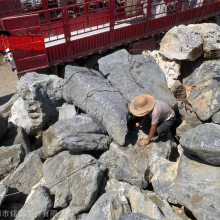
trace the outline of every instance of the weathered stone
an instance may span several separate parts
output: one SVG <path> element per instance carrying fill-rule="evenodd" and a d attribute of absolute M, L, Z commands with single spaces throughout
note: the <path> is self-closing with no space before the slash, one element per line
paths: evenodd
<path fill-rule="evenodd" d="M 0 139 L 4 136 L 7 130 L 8 124 L 8 122 L 6 118 L 4 118 L 1 114 L 0 117 Z"/>
<path fill-rule="evenodd" d="M 171 162 L 161 157 L 162 158 L 158 158 L 150 167 L 149 172 L 149 176 L 150 182 L 151 182 L 154 189 L 154 192 L 161 197 L 167 199 L 171 200 L 173 203 L 174 193 L 174 181 L 177 175 L 177 173 L 178 163 Z"/>
<path fill-rule="evenodd" d="M 59 120 L 68 119 L 72 119 L 76 114 L 76 110 L 74 105 L 71 105 L 67 103 L 65 103 L 60 107 L 59 112 Z"/>
<path fill-rule="evenodd" d="M 10 116 L 10 112 L 12 107 L 14 103 L 17 99 L 19 96 L 17 93 L 15 93 L 8 102 L 0 106 L 0 114 L 4 116 L 6 118 L 8 118 Z"/>
<path fill-rule="evenodd" d="M 115 219 L 119 219 L 120 216 L 126 213 L 130 212 L 130 208 L 127 200 L 124 196 L 116 194 L 117 193 L 105 193 L 98 199 L 89 212 L 87 217 L 86 220 L 98 220 L 96 219 L 104 220 Z"/>
<path fill-rule="evenodd" d="M 139 213 L 149 216 L 151 218 L 160 220 L 164 217 L 157 206 L 148 198 L 147 193 L 143 192 L 137 187 L 124 182 L 118 182 L 118 181 L 114 179 L 110 179 L 107 184 L 106 189 L 107 192 L 117 193 L 118 194 L 125 197 L 126 199 L 129 203 L 131 207 L 132 212 Z"/>
<path fill-rule="evenodd" d="M 72 210 L 76 215 L 79 212 L 86 211 L 92 206 L 96 199 L 97 194 L 102 180 L 103 174 L 104 169 L 100 165 L 96 159 L 89 155 L 71 155 L 66 151 L 58 154 L 51 158 L 47 159 L 43 166 L 43 175 L 45 180 L 46 186 L 50 188 L 50 192 L 55 196 L 54 208 L 62 207 L 63 208 L 67 207 L 69 203 Z M 56 173 L 56 175 L 53 174 Z"/>
<path fill-rule="evenodd" d="M 197 116 L 194 111 L 190 111 L 190 113 L 188 110 L 188 113 L 184 118 L 182 122 L 178 127 L 176 130 L 176 134 L 180 137 L 187 131 L 196 127 L 202 124 L 202 123 Z"/>
<path fill-rule="evenodd" d="M 113 87 L 117 88 L 125 99 L 129 102 L 136 96 L 142 93 L 147 93 L 153 95 L 157 99 L 162 100 L 173 106 L 177 103 L 175 99 L 168 89 L 166 79 L 163 73 L 156 62 L 145 58 L 141 55 L 131 55 L 124 49 L 123 49 L 102 58 L 98 61 L 99 65 L 99 69 L 102 73 L 111 83 Z"/>
<path fill-rule="evenodd" d="M 68 102 L 72 103 L 76 106 L 80 108 L 90 114 L 94 116 L 103 123 L 109 135 L 119 144 L 123 145 L 125 141 L 125 137 L 127 133 L 127 120 L 128 110 L 126 105 L 127 103 L 117 90 L 113 88 L 107 80 L 99 76 L 101 74 L 94 71 L 92 72 L 86 68 L 73 66 L 66 66 L 65 75 L 66 82 L 64 88 L 64 99 Z"/>
<path fill-rule="evenodd" d="M 147 60 L 148 58 L 149 60 L 150 56 L 154 59 L 161 69 L 165 75 L 167 81 L 167 85 L 170 90 L 173 88 L 177 80 L 181 73 L 180 74 L 181 63 L 178 61 L 176 61 L 170 60 L 160 54 L 159 51 L 155 50 L 153 51 L 143 51 L 142 54 Z"/>
<path fill-rule="evenodd" d="M 12 145 L 14 146 L 0 147 L 0 179 L 2 179 L 6 176 L 11 172 L 15 170 L 24 159 L 25 155 L 25 153 L 23 147 L 20 145 Z"/>
<path fill-rule="evenodd" d="M 153 220 L 153 219 L 145 215 L 138 213 L 128 213 L 130 214 L 126 214 L 120 217 L 119 220 Z"/>
<path fill-rule="evenodd" d="M 5 183 L 1 182 L 0 185 L 0 207 L 3 202 L 8 191 L 8 187 L 3 184 Z"/>
<path fill-rule="evenodd" d="M 208 124 L 203 124 L 198 126 L 195 128 L 190 130 L 183 134 L 180 140 L 180 143 L 183 148 L 189 153 L 195 155 L 199 157 L 203 160 L 213 165 L 220 165 L 220 125 L 215 124 L 211 123 L 206 123 Z"/>
<path fill-rule="evenodd" d="M 187 78 L 185 83 L 186 83 L 188 87 L 191 87 L 191 90 L 188 96 L 189 101 L 191 104 L 198 117 L 203 121 L 210 119 L 214 114 L 220 110 L 220 83 L 219 79 L 220 75 L 220 60 L 211 60 L 209 61 L 204 61 L 203 64 L 196 68 L 194 72 Z"/>
<path fill-rule="evenodd" d="M 11 114 L 10 121 L 19 126 L 24 128 L 28 134 L 35 135 L 42 129 L 50 124 L 56 120 L 58 116 L 58 112 L 56 107 L 61 105 L 63 101 L 62 97 L 63 79 L 53 75 L 46 75 L 34 73 L 33 72 L 27 74 L 20 79 L 17 86 L 18 93 L 20 97 L 16 101 L 13 105 L 11 109 Z"/>
<path fill-rule="evenodd" d="M 29 153 L 25 158 L 24 162 L 20 164 L 18 168 L 4 179 L 3 181 L 5 185 L 11 188 L 15 188 L 19 191 L 24 193 L 25 194 L 29 194 L 30 192 L 32 187 L 40 181 L 43 175 L 42 174 L 42 162 L 39 156 L 34 152 L 33 153 Z"/>
<path fill-rule="evenodd" d="M 160 50 L 159 52 L 164 56 L 171 60 L 188 60 L 193 61 L 200 57 L 203 53 L 203 41 L 201 35 L 195 30 L 194 29 L 184 25 L 180 25 L 174 27 L 166 33 L 162 40 L 161 41 L 160 46 Z"/>
<path fill-rule="evenodd" d="M 78 152 L 94 151 L 98 151 L 107 150 L 110 142 L 110 137 L 106 135 L 106 131 L 102 124 L 95 118 L 89 115 L 83 114 L 74 116 L 71 120 L 67 119 L 59 121 L 53 125 L 47 130 L 43 133 L 43 148 L 45 156 L 52 156 L 57 153 L 64 150 L 68 150 L 75 153 Z"/>
<path fill-rule="evenodd" d="M 120 181 L 124 181 L 137 186 L 141 188 L 146 188 L 148 184 L 146 180 L 145 179 L 145 171 L 146 171 L 148 167 L 148 163 L 146 155 L 147 155 L 147 151 L 145 149 L 141 152 L 136 151 L 136 149 L 132 148 L 127 148 L 121 147 L 114 143 L 113 142 L 110 146 L 110 150 L 101 155 L 99 161 L 105 165 L 109 170 L 109 177 L 111 178 L 115 178 Z"/>
<path fill-rule="evenodd" d="M 178 168 L 178 174 L 175 183 L 175 197 L 178 203 L 183 205 L 192 211 L 193 215 L 198 219 L 205 220 L 218 220 L 220 215 L 220 187 L 219 183 L 220 175 L 220 167 L 211 166 L 203 163 L 194 157 L 182 154 L 180 160 Z"/>
<path fill-rule="evenodd" d="M 16 216 L 15 220 L 27 219 L 31 220 L 44 219 L 49 211 L 53 206 L 53 203 L 50 195 L 48 191 L 45 187 L 44 187 L 41 186 L 36 189 L 32 190 L 28 197 L 27 197 L 26 201 L 24 205 L 20 210 Z"/>
<path fill-rule="evenodd" d="M 30 141 L 28 136 L 26 132 L 22 127 L 18 127 L 10 123 L 9 122 L 9 126 L 8 131 L 1 142 L 0 141 L 0 146 L 9 146 L 14 145 L 21 144 L 24 149 L 26 154 L 28 154 L 32 149 L 30 145 Z"/>
<path fill-rule="evenodd" d="M 204 23 L 200 24 L 190 25 L 188 27 L 193 29 L 199 32 L 201 36 L 203 41 L 203 45 L 204 57 L 207 58 L 220 58 L 220 40 L 219 42 L 220 34 L 220 26 L 214 23 Z"/>
<path fill-rule="evenodd" d="M 212 122 L 216 124 L 220 124 L 220 111 L 219 111 L 213 115 L 212 118 Z"/>

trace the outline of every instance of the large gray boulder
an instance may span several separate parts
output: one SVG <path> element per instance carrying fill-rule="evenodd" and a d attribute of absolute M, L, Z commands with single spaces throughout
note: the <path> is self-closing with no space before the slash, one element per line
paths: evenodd
<path fill-rule="evenodd" d="M 105 79 L 99 76 L 100 74 L 94 71 L 91 71 L 86 68 L 73 66 L 66 66 L 65 73 L 65 84 L 63 92 L 64 98 L 66 101 L 72 103 L 86 112 L 94 116 L 99 120 L 100 120 L 105 127 L 108 133 L 115 141 L 121 145 L 125 144 L 125 137 L 127 133 L 127 119 L 128 111 L 125 99 L 120 95 L 119 91 L 112 87 L 109 82 Z"/>
<path fill-rule="evenodd" d="M 132 148 L 127 148 L 121 147 L 118 145 L 114 143 L 113 142 L 110 146 L 110 150 L 101 155 L 99 161 L 106 166 L 109 170 L 109 175 L 108 173 L 109 178 L 114 178 L 120 181 L 124 181 L 141 188 L 146 188 L 148 184 L 146 179 L 145 181 L 145 171 L 147 170 L 148 166 L 147 156 L 147 152 L 148 151 L 144 150 L 141 152 L 136 151 L 136 149 Z"/>
<path fill-rule="evenodd" d="M 16 216 L 15 220 L 27 219 L 32 220 L 44 219 L 48 214 L 49 210 L 53 207 L 53 202 L 51 197 L 48 191 L 45 187 L 39 186 L 39 187 L 31 191 L 31 193 L 29 194 L 23 207 L 21 208 Z"/>
<path fill-rule="evenodd" d="M 61 105 L 63 101 L 62 99 L 63 79 L 53 75 L 47 75 L 39 74 L 32 72 L 33 73 L 28 73 L 19 80 L 17 87 L 17 92 L 20 98 L 16 100 L 11 109 L 11 114 L 10 121 L 19 126 L 24 128 L 28 134 L 35 135 L 41 130 L 48 125 L 56 120 L 58 116 L 58 112 L 56 107 Z"/>
<path fill-rule="evenodd" d="M 6 118 L 4 118 L 1 114 L 0 117 L 0 139 L 4 136 L 7 130 L 8 124 L 8 122 Z"/>
<path fill-rule="evenodd" d="M 129 212 L 131 212 L 129 204 L 126 198 L 123 196 L 116 193 L 111 193 L 107 192 L 100 196 L 99 198 L 90 210 L 86 218 L 86 220 L 96 220 L 101 219 L 99 220 L 104 220 L 115 219 L 113 220 L 119 219 L 120 216 Z"/>
<path fill-rule="evenodd" d="M 43 164 L 39 156 L 34 152 L 28 154 L 25 158 L 24 162 L 20 164 L 18 168 L 4 179 L 3 181 L 5 185 L 11 188 L 14 188 L 21 192 L 25 194 L 29 194 L 31 190 L 32 187 L 38 183 L 41 179 L 43 175 L 42 170 L 42 166 Z"/>
<path fill-rule="evenodd" d="M 193 215 L 199 220 L 218 220 L 220 215 L 220 187 L 219 183 L 220 175 L 220 167 L 211 166 L 202 162 L 198 160 L 194 157 L 182 154 L 180 160 L 178 168 L 178 173 L 177 177 L 175 181 L 175 197 L 178 203 L 183 205 L 192 211 Z"/>
<path fill-rule="evenodd" d="M 51 158 L 47 159 L 43 165 L 43 178 L 44 176 L 46 186 L 50 188 L 51 194 L 55 195 L 54 208 L 64 208 L 69 205 L 74 213 L 77 214 L 77 213 L 89 210 L 95 201 L 102 180 L 104 169 L 100 165 L 96 159 L 89 155 L 72 155 L 65 151 L 58 154 Z M 53 174 L 56 173 L 56 175 Z"/>
<path fill-rule="evenodd" d="M 74 116 L 71 120 L 67 119 L 59 121 L 53 125 L 47 130 L 43 133 L 43 151 L 46 156 L 52 156 L 57 153 L 64 150 L 68 150 L 73 153 L 91 151 L 102 151 L 107 150 L 110 143 L 111 138 L 106 135 L 106 131 L 102 124 L 95 118 L 91 116 L 86 114 L 81 114 L 83 115 L 78 115 Z"/>
<path fill-rule="evenodd" d="M 184 25 L 180 25 L 174 27 L 166 33 L 162 40 L 161 39 L 160 48 L 160 53 L 167 58 L 171 60 L 186 60 L 193 61 L 200 57 L 203 53 L 203 40 L 200 34 L 195 30 L 194 29 Z"/>
<path fill-rule="evenodd" d="M 21 162 L 23 162 L 25 156 L 25 152 L 22 146 L 20 145 L 15 145 L 11 146 L 5 147 L 0 147 L 0 179 L 2 179 L 17 168 Z"/>
<path fill-rule="evenodd" d="M 123 49 L 102 58 L 98 61 L 99 65 L 99 69 L 102 73 L 111 83 L 113 87 L 117 88 L 125 99 L 129 102 L 136 96 L 142 93 L 147 93 L 153 95 L 157 99 L 163 100 L 169 104 L 173 107 L 176 103 L 175 99 L 168 89 L 166 79 L 163 72 L 155 61 L 150 60 L 146 59 L 141 55 L 131 55 L 124 49 Z"/>
<path fill-rule="evenodd" d="M 205 61 L 197 68 L 195 70 L 189 77 L 185 79 L 185 84 L 192 89 L 188 92 L 188 99 L 198 117 L 201 119 L 199 120 L 205 121 L 211 118 L 214 114 L 220 110 L 220 83 L 219 79 L 220 75 L 220 60 L 212 60 L 208 61 Z"/>
<path fill-rule="evenodd" d="M 208 124 L 202 124 L 195 128 L 188 131 L 181 137 L 180 142 L 181 146 L 189 153 L 197 156 L 208 163 L 214 165 L 220 165 L 220 125 L 215 124 L 211 123 L 206 123 Z"/>
<path fill-rule="evenodd" d="M 17 100 L 19 96 L 16 92 L 10 99 L 9 101 L 4 104 L 0 106 L 0 113 L 3 117 L 8 118 L 10 115 L 11 109 L 16 100 Z"/>
<path fill-rule="evenodd" d="M 26 132 L 22 127 L 18 127 L 10 123 L 9 122 L 9 127 L 7 132 L 4 137 L 0 143 L 0 146 L 9 146 L 14 145 L 21 144 L 24 149 L 26 154 L 28 154 L 32 149 L 30 145 L 30 141 L 28 136 Z"/>

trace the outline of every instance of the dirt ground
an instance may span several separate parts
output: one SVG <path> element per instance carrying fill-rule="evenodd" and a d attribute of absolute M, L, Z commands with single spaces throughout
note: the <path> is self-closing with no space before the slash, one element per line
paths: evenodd
<path fill-rule="evenodd" d="M 17 72 L 12 72 L 12 71 L 9 64 L 6 64 L 2 61 L 4 56 L 0 55 L 0 105 L 2 105 L 7 102 L 10 98 L 16 91 L 16 86 L 18 79 L 16 73 Z"/>

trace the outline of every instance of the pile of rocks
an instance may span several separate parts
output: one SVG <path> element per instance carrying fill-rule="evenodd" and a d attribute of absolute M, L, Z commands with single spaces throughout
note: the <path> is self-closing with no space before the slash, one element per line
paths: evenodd
<path fill-rule="evenodd" d="M 219 183 L 220 173 L 220 154 L 219 95 L 219 82 L 218 78 L 220 63 L 218 59 L 220 47 L 216 39 L 220 34 L 220 28 L 214 24 L 204 25 L 177 26 L 166 34 L 161 43 L 160 51 L 146 52 L 141 55 L 131 55 L 124 49 L 99 59 L 99 71 L 82 67 L 67 65 L 65 69 L 65 78 L 34 73 L 27 73 L 18 83 L 16 95 L 7 103 L 0 107 L 0 182 L 0 198 L 1 210 L 5 210 L 4 214 L 13 219 L 94 220 L 134 220 L 153 220 L 220 219 L 220 187 Z M 129 128 L 130 116 L 126 105 L 139 93 L 148 93 L 168 103 L 179 111 L 182 121 L 177 130 L 178 144 L 172 140 L 153 142 L 146 148 L 141 149 L 137 147 L 136 140 L 144 135 L 140 130 L 138 134 Z M 178 89 L 173 87 L 176 82 L 180 88 L 185 89 L 185 97 L 180 100 L 172 94 Z"/>

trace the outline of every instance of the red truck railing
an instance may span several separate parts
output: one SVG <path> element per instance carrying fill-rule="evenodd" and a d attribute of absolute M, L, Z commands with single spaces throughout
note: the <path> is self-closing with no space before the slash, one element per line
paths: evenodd
<path fill-rule="evenodd" d="M 37 34 L 44 37 L 45 41 L 45 51 L 13 51 L 12 53 L 18 73 L 21 74 L 30 71 L 56 65 L 67 62 L 112 48 L 154 35 L 167 30 L 175 25 L 192 23 L 220 14 L 220 4 L 219 0 L 199 0 L 192 2 L 192 0 L 170 0 L 166 2 L 157 0 L 96 0 L 73 5 L 70 1 L 66 6 L 44 9 L 33 12 L 26 15 L 10 17 L 2 19 L 3 28 L 14 35 L 30 35 Z"/>

